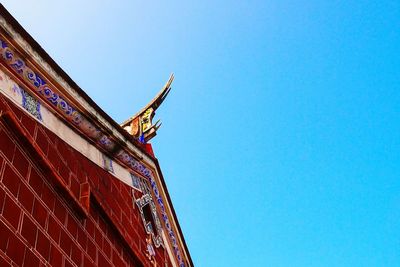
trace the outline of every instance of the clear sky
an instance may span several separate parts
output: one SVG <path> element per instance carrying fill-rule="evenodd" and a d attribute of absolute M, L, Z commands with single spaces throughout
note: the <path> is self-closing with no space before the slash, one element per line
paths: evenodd
<path fill-rule="evenodd" d="M 194 262 L 198 267 L 253 266 L 290 267 L 295 266 L 353 267 L 378 266 L 400 266 L 400 5 L 400 1 L 320 1 L 255 0 L 243 1 L 104 1 L 87 0 L 51 1 L 37 0 L 27 1 L 5 0 L 3 4 L 73 79 L 108 113 L 119 122 L 131 116 L 154 96 L 173 72 L 177 75 L 171 93 L 157 113 L 164 123 L 153 142 L 182 228 Z"/>

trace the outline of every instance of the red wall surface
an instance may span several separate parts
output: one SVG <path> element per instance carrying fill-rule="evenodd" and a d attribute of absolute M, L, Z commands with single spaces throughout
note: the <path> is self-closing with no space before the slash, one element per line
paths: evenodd
<path fill-rule="evenodd" d="M 133 205 L 131 188 L 118 180 L 110 174 L 87 159 L 0 95 L 0 168 L 0 266 L 77 266 L 153 266 L 145 256 L 146 246 L 146 234 L 137 208 Z M 161 247 L 156 250 L 158 266 L 170 266 L 165 250 Z"/>

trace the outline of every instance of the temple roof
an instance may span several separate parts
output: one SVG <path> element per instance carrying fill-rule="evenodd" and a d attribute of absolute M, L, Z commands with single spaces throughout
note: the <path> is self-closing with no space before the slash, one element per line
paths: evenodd
<path fill-rule="evenodd" d="M 107 136 L 114 146 L 110 149 L 107 148 L 108 143 L 99 146 L 100 140 L 92 140 L 90 136 L 80 133 L 100 149 L 112 157 L 116 157 L 117 152 L 127 152 L 122 156 L 131 155 L 133 159 L 141 164 L 148 163 L 155 167 L 155 171 L 159 176 L 163 191 L 166 196 L 166 203 L 171 212 L 173 222 L 177 229 L 185 254 L 192 267 L 193 265 L 184 237 L 171 200 L 157 159 L 152 155 L 139 143 L 137 138 L 132 138 L 132 134 L 123 129 L 129 124 L 138 119 L 144 117 L 145 113 L 151 110 L 149 117 L 150 123 L 148 128 L 142 128 L 142 133 L 145 133 L 144 140 L 147 141 L 154 137 L 156 132 L 160 125 L 158 121 L 154 126 L 151 121 L 155 114 L 155 110 L 161 105 L 170 91 L 172 82 L 174 78 L 173 73 L 165 85 L 152 101 L 132 117 L 121 124 L 117 123 L 92 100 L 53 59 L 48 54 L 5 8 L 0 4 L 0 32 L 8 41 L 15 51 L 15 56 L 20 56 L 22 60 L 28 62 L 32 68 L 39 70 L 39 73 L 45 73 L 45 78 L 49 80 L 48 86 L 53 86 L 56 92 L 60 93 L 60 96 L 78 111 L 86 121 L 91 124 L 103 134 Z M 129 168 L 129 164 L 125 164 L 120 160 L 121 164 Z M 75 127 L 73 123 L 69 123 L 72 128 Z"/>

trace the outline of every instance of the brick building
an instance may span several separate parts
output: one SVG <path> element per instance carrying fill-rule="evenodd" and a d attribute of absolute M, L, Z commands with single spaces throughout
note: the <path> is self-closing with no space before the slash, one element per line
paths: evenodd
<path fill-rule="evenodd" d="M 173 77 L 167 83 L 156 98 L 134 116 L 122 124 L 117 124 L 89 98 L 7 11 L 4 7 L 0 5 L 0 266 L 169 266 L 189 267 L 193 264 L 172 205 L 159 165 L 148 142 L 156 133 L 159 126 L 152 123 L 155 111 L 168 94 Z"/>

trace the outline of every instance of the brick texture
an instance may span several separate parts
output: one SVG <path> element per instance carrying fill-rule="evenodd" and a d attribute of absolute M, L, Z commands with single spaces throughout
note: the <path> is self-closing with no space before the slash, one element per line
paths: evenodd
<path fill-rule="evenodd" d="M 0 266 L 113 266 L 153 266 L 145 255 L 146 243 L 146 234 L 137 208 L 132 207 L 132 195 L 130 188 L 90 161 L 63 141 L 42 126 L 0 95 L 0 112 L 10 112 L 16 118 L 19 126 L 27 135 L 24 141 L 19 132 L 0 122 Z M 165 255 L 165 250 L 161 247 L 156 249 L 157 266 L 172 266 Z"/>

